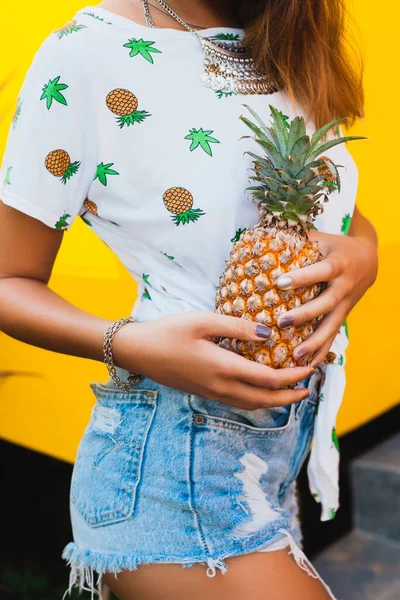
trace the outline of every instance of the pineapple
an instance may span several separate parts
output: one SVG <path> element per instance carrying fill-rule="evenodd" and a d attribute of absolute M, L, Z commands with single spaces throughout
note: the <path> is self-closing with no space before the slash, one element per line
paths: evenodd
<path fill-rule="evenodd" d="M 98 215 L 98 209 L 97 204 L 87 198 L 86 198 L 83 204 L 85 207 L 87 211 L 96 216 Z"/>
<path fill-rule="evenodd" d="M 141 123 L 144 119 L 151 115 L 146 111 L 138 111 L 138 99 L 132 92 L 126 89 L 116 88 L 108 93 L 106 100 L 106 104 L 110 111 L 118 116 L 117 121 L 121 129 L 125 125 L 129 126 L 135 123 Z"/>
<path fill-rule="evenodd" d="M 60 178 L 61 181 L 65 184 L 78 170 L 80 165 L 80 161 L 71 162 L 69 154 L 64 149 L 56 149 L 47 154 L 45 161 L 45 165 L 48 171 L 53 175 Z"/>
<path fill-rule="evenodd" d="M 61 39 L 67 35 L 68 35 L 74 32 L 77 32 L 88 26 L 82 24 L 78 24 L 76 20 L 75 19 L 73 20 L 68 22 L 58 29 L 53 32 L 57 35 L 58 39 Z"/>
<path fill-rule="evenodd" d="M 87 210 L 80 215 L 80 216 L 84 223 L 92 227 L 92 223 L 86 218 L 85 217 L 86 213 L 88 212 L 96 216 L 98 216 L 98 208 L 96 203 L 86 198 L 83 203 L 83 205 L 86 209 Z"/>
<path fill-rule="evenodd" d="M 257 184 L 248 188 L 258 205 L 260 216 L 259 222 L 234 236 L 233 247 L 220 278 L 215 300 L 215 312 L 248 319 L 269 326 L 273 332 L 266 341 L 252 342 L 220 337 L 213 338 L 218 345 L 273 368 L 281 368 L 310 364 L 312 355 L 296 361 L 292 355 L 294 348 L 312 335 L 322 317 L 297 327 L 279 328 L 276 323 L 280 315 L 316 298 L 325 286 L 319 283 L 294 290 L 285 290 L 277 287 L 276 282 L 281 275 L 322 260 L 317 242 L 309 240 L 307 233 L 312 228 L 314 218 L 323 212 L 322 202 L 326 202 L 330 193 L 334 190 L 340 191 L 340 179 L 337 164 L 322 154 L 332 147 L 346 141 L 365 138 L 358 136 L 338 137 L 332 140 L 323 141 L 324 136 L 344 118 L 330 122 L 315 132 L 311 139 L 306 133 L 305 119 L 297 116 L 288 124 L 287 117 L 270 105 L 272 119 L 269 128 L 251 108 L 247 108 L 257 123 L 242 116 L 242 120 L 255 135 L 255 139 L 264 152 L 263 156 L 247 152 L 253 158 L 254 174 L 251 179 Z M 326 361 L 330 362 L 334 357 L 331 352 Z"/>
<path fill-rule="evenodd" d="M 164 203 L 168 211 L 176 216 L 171 218 L 176 225 L 182 224 L 186 224 L 192 221 L 196 221 L 201 216 L 205 214 L 201 209 L 193 209 L 193 196 L 188 190 L 182 187 L 172 187 L 165 191 L 163 198 Z"/>

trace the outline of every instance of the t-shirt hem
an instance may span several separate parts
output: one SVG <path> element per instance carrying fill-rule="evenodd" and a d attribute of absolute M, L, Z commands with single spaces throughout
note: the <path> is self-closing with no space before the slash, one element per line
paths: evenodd
<path fill-rule="evenodd" d="M 11 193 L 5 187 L 0 194 L 0 198 L 3 203 L 24 213 L 42 222 L 53 229 L 57 229 L 55 226 L 60 217 L 44 210 L 40 207 L 29 202 Z M 62 229 L 65 230 L 69 230 L 70 224 Z"/>

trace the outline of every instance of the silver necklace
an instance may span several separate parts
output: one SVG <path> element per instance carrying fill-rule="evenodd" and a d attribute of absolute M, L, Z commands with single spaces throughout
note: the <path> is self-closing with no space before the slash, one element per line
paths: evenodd
<path fill-rule="evenodd" d="M 233 36 L 227 36 L 228 39 L 218 39 L 202 36 L 186 22 L 162 0 L 156 0 L 163 9 L 183 27 L 189 31 L 197 38 L 201 45 L 204 53 L 204 63 L 205 69 L 201 77 L 203 84 L 221 95 L 244 94 L 270 94 L 277 91 L 279 87 L 273 80 L 258 72 L 252 58 L 241 41 Z M 145 21 L 148 27 L 154 28 L 155 26 L 151 17 L 148 0 L 142 0 Z"/>

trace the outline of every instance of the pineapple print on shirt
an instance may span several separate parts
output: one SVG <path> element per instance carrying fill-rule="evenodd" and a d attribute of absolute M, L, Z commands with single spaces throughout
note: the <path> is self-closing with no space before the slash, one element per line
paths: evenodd
<path fill-rule="evenodd" d="M 191 140 L 190 151 L 193 152 L 196 148 L 200 147 L 204 152 L 210 156 L 212 156 L 212 150 L 210 144 L 213 143 L 220 143 L 218 139 L 211 137 L 213 130 L 204 130 L 201 128 L 197 130 L 194 128 L 189 131 L 189 134 L 185 136 L 184 140 Z"/>
<path fill-rule="evenodd" d="M 64 37 L 74 32 L 78 32 L 83 29 L 88 27 L 87 26 L 82 24 L 78 24 L 76 20 L 75 19 L 66 23 L 60 28 L 54 31 L 60 41 L 63 37 Z"/>
<path fill-rule="evenodd" d="M 81 219 L 88 225 L 92 227 L 92 223 L 87 219 L 86 220 L 85 216 L 88 212 L 96 216 L 98 216 L 98 208 L 96 203 L 86 198 L 83 204 L 85 206 L 86 210 L 82 215 L 80 215 Z"/>
<path fill-rule="evenodd" d="M 64 83 L 59 83 L 60 76 L 58 76 L 52 80 L 50 78 L 48 83 L 44 85 L 40 99 L 41 100 L 46 100 L 46 108 L 49 110 L 51 107 L 54 100 L 60 104 L 67 106 L 67 102 L 64 95 L 60 92 L 67 89 L 68 85 Z"/>
<path fill-rule="evenodd" d="M 56 223 L 54 227 L 59 230 L 61 230 L 68 226 L 69 224 L 67 221 L 67 219 L 71 217 L 71 215 L 65 212 L 64 213 L 59 219 Z"/>
<path fill-rule="evenodd" d="M 133 38 L 126 43 L 122 46 L 130 49 L 129 57 L 135 57 L 139 55 L 151 64 L 155 64 L 151 53 L 162 53 L 159 49 L 152 47 L 155 43 L 154 41 L 144 41 L 142 38 L 138 40 Z"/>
<path fill-rule="evenodd" d="M 48 153 L 45 160 L 45 165 L 48 171 L 53 175 L 60 178 L 60 181 L 65 184 L 79 169 L 80 165 L 80 161 L 76 161 L 72 163 L 69 155 L 64 149 L 57 149 Z"/>
<path fill-rule="evenodd" d="M 197 221 L 199 217 L 205 214 L 201 209 L 194 209 L 192 208 L 194 200 L 192 194 L 186 189 L 182 187 L 172 187 L 165 191 L 163 198 L 164 204 L 168 211 L 176 215 L 171 219 L 176 225 L 189 223 Z"/>
<path fill-rule="evenodd" d="M 113 23 L 103 20 L 105 19 L 101 17 L 97 15 L 96 15 L 92 12 L 83 12 L 83 14 L 84 14 L 100 21 L 106 24 L 110 25 Z"/>
<path fill-rule="evenodd" d="M 139 111 L 137 110 L 138 106 L 138 99 L 132 92 L 126 89 L 118 88 L 110 91 L 106 98 L 106 104 L 109 110 L 117 116 L 117 122 L 122 129 L 125 125 L 129 126 L 134 124 L 143 122 L 144 119 L 151 115 L 146 110 Z"/>
<path fill-rule="evenodd" d="M 240 40 L 240 38 L 239 34 L 227 33 L 222 33 L 222 32 L 218 34 L 209 38 L 210 39 L 212 39 L 222 41 L 235 41 L 235 42 Z"/>

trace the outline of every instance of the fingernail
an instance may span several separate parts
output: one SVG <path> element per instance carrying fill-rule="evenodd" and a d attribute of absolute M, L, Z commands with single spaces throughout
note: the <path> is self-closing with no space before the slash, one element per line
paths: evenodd
<path fill-rule="evenodd" d="M 262 324 L 257 324 L 256 327 L 256 335 L 263 338 L 267 338 L 270 337 L 272 329 Z"/>
<path fill-rule="evenodd" d="M 302 349 L 296 353 L 298 359 L 303 359 L 308 354 L 308 350 L 304 348 Z"/>
<path fill-rule="evenodd" d="M 276 282 L 277 286 L 281 288 L 285 288 L 289 287 L 292 283 L 292 281 L 291 277 L 286 276 L 282 276 L 278 278 Z"/>
<path fill-rule="evenodd" d="M 294 318 L 290 316 L 286 317 L 283 317 L 279 320 L 278 325 L 281 328 L 285 328 L 293 325 L 294 323 Z"/>

